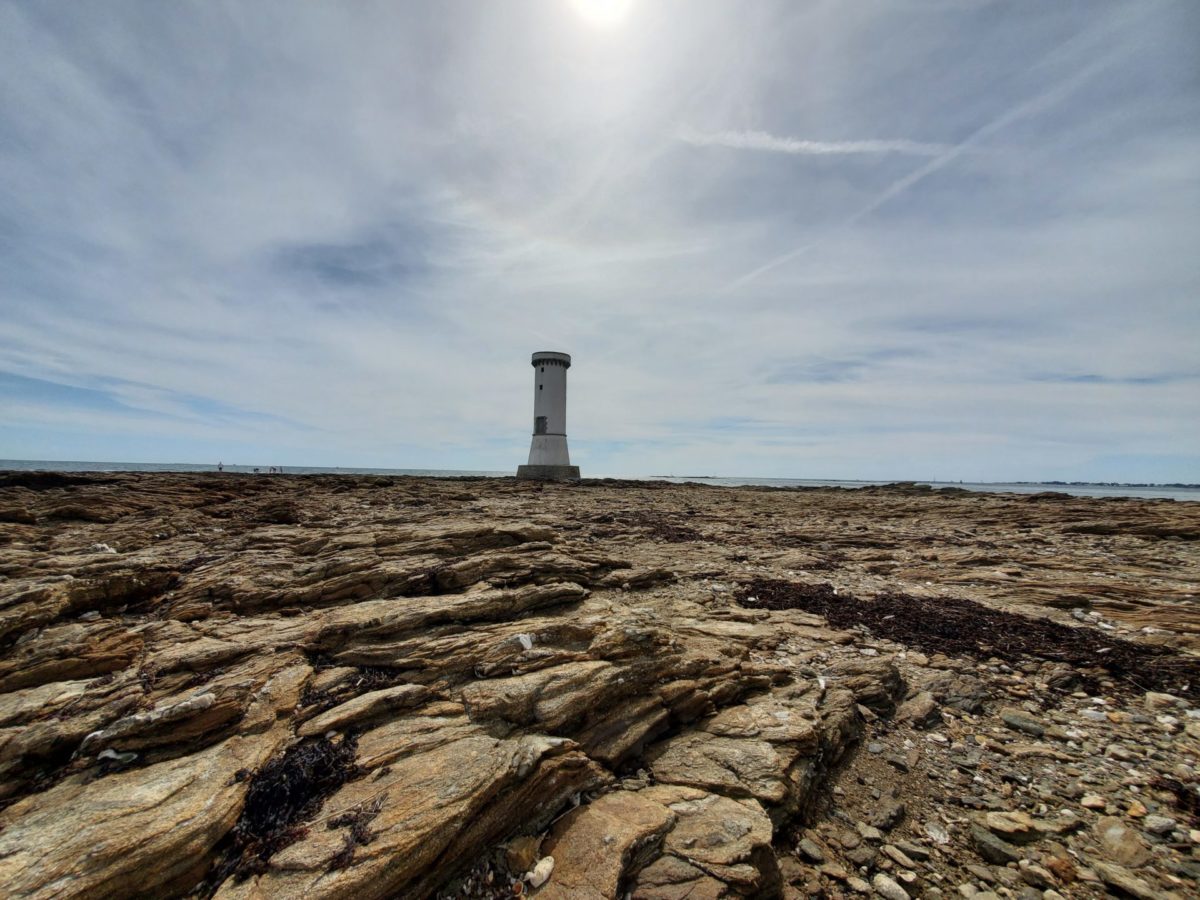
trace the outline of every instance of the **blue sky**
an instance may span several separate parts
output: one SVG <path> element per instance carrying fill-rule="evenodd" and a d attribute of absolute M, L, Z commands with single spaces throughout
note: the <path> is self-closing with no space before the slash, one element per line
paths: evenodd
<path fill-rule="evenodd" d="M 572 458 L 589 474 L 679 473 L 795 477 L 1200 481 L 1200 5 L 1188 0 L 911 0 L 711 2 L 704 0 L 547 0 L 431 3 L 0 3 L 0 458 L 509 469 L 524 461 L 532 412 L 532 350 L 571 352 L 569 423 Z"/>

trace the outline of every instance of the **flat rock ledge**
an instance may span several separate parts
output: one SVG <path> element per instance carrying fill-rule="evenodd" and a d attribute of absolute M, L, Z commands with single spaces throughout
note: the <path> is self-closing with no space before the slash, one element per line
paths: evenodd
<path fill-rule="evenodd" d="M 13 473 L 0 481 L 0 894 L 13 897 L 422 898 L 426 897 L 683 898 L 840 896 L 937 897 L 1187 896 L 1199 872 L 1196 785 L 1200 721 L 1194 698 L 1142 689 L 1102 668 L 1073 675 L 1052 659 L 941 656 L 794 608 L 757 609 L 752 586 L 830 578 L 850 602 L 871 590 L 916 591 L 936 607 L 935 570 L 955 593 L 994 608 L 1038 605 L 1056 580 L 1024 587 L 1005 603 L 999 580 L 971 589 L 963 572 L 1017 566 L 1053 545 L 1075 593 L 1094 591 L 1099 610 L 1113 581 L 1082 575 L 1102 546 L 1118 573 L 1173 562 L 1171 592 L 1196 589 L 1198 514 L 1149 503 L 1122 505 L 1131 543 L 1076 529 L 1075 503 L 890 491 L 781 492 L 619 483 L 541 484 L 515 480 L 107 474 L 46 477 Z M 1101 614 L 1081 624 L 1069 604 L 1040 608 L 1081 629 L 1103 624 L 1186 659 L 1200 622 L 1170 603 L 1145 604 L 1149 633 Z M 987 561 L 970 561 L 961 545 L 985 541 Z M 963 536 L 969 521 L 992 522 L 986 535 Z M 948 553 L 953 561 L 931 569 L 929 554 Z M 1083 521 L 1107 520 L 1090 506 Z"/>

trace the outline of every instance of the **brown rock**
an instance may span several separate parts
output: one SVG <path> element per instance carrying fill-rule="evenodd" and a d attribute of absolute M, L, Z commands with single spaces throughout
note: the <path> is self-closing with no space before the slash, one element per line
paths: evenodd
<path fill-rule="evenodd" d="M 548 900 L 604 900 L 617 896 L 620 884 L 657 855 L 663 837 L 675 823 L 676 815 L 665 806 L 634 792 L 618 791 L 602 796 L 592 803 L 572 811 L 556 825 L 543 851 L 555 859 L 553 878 L 537 895 Z"/>
<path fill-rule="evenodd" d="M 1099 818 L 1094 827 L 1094 833 L 1104 850 L 1106 858 L 1126 867 L 1139 867 L 1146 864 L 1153 857 L 1149 846 L 1134 829 L 1128 826 L 1119 818 L 1112 816 Z"/>

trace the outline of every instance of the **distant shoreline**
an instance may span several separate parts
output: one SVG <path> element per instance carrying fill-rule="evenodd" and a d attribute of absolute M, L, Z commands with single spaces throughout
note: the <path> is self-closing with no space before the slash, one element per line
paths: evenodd
<path fill-rule="evenodd" d="M 816 477 L 781 477 L 650 474 L 633 476 L 627 475 L 616 476 L 600 475 L 588 477 L 609 477 L 633 480 L 710 481 L 749 483 L 782 482 L 875 485 L 894 484 L 920 484 L 954 486 L 985 486 L 1133 488 L 1200 490 L 1200 483 L 1174 482 L 1113 482 L 1046 480 L 987 481 L 939 480 L 905 478 L 871 479 Z M 216 471 L 221 463 L 150 463 L 113 461 L 0 459 L 0 471 L 170 471 L 187 472 Z M 432 476 L 463 476 L 504 477 L 516 470 L 499 470 L 414 469 L 346 466 L 288 466 L 223 463 L 225 471 L 243 473 L 274 468 L 293 474 L 428 474 Z"/>
<path fill-rule="evenodd" d="M 945 482 L 904 479 L 889 480 L 696 476 L 653 475 L 645 476 L 609 476 L 584 469 L 584 480 L 610 478 L 621 481 L 687 483 L 726 487 L 803 488 L 832 488 L 859 489 L 889 485 L 912 485 L 940 491 L 959 490 L 980 493 L 1007 493 L 1030 494 L 1049 492 L 1078 497 L 1132 498 L 1200 502 L 1200 485 L 1183 483 L 1159 484 L 1130 484 L 1052 481 L 1048 482 Z M 508 471 L 284 466 L 223 464 L 224 474 L 272 475 L 271 468 L 286 476 L 309 475 L 354 475 L 443 478 L 500 478 L 514 476 L 516 466 Z M 98 461 L 0 460 L 0 471 L 25 472 L 38 471 L 65 472 L 218 473 L 217 464 L 104 462 Z"/>

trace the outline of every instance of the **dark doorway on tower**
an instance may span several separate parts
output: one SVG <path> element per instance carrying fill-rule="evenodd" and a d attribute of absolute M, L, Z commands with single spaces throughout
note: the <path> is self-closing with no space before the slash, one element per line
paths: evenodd
<path fill-rule="evenodd" d="M 547 429 L 548 417 L 544 416 L 535 416 L 534 434 L 547 434 Z"/>

